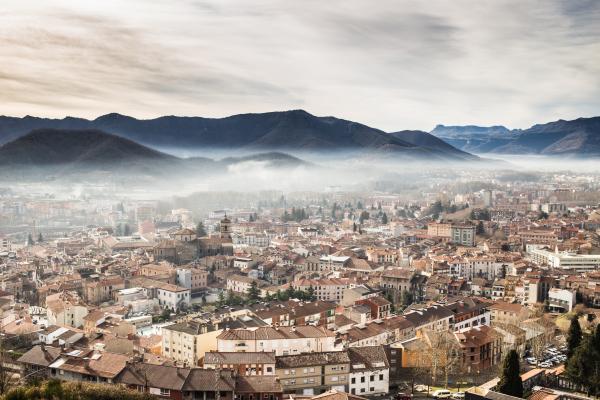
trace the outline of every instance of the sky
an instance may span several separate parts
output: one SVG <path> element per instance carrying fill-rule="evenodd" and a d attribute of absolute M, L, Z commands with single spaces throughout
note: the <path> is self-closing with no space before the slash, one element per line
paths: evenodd
<path fill-rule="evenodd" d="M 93 118 L 113 111 L 143 119 L 169 115 L 219 117 L 242 113 L 295 109 L 357 121 L 383 130 L 420 129 L 429 131 L 437 125 L 503 125 L 513 128 L 526 128 L 536 123 L 600 115 L 600 1 L 590 0 L 441 1 L 267 0 L 65 1 L 3 0 L 0 9 L 0 115 L 57 117 L 74 116 Z"/>

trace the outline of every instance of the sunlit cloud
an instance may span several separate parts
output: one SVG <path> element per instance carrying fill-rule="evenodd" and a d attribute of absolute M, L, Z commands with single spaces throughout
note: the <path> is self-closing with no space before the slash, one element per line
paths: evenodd
<path fill-rule="evenodd" d="M 511 1 L 491 2 L 463 1 L 341 1 L 337 2 L 264 0 L 249 2 L 241 0 L 168 2 L 127 1 L 70 2 L 57 0 L 48 2 L 7 2 L 0 13 L 0 114 L 60 117 L 67 115 L 95 117 L 112 111 L 144 118 L 168 115 L 224 116 L 239 113 L 303 108 L 317 115 L 335 115 L 387 130 L 431 129 L 437 124 L 504 124 L 510 127 L 527 127 L 533 123 L 595 115 L 600 106 L 600 5 L 593 1 Z"/>

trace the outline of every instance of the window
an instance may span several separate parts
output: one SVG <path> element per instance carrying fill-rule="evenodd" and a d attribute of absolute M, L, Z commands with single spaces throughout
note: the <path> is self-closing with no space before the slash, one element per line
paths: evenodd
<path fill-rule="evenodd" d="M 361 383 L 364 383 L 365 382 L 365 378 L 363 375 L 361 378 Z"/>
<path fill-rule="evenodd" d="M 356 383 L 356 378 L 353 377 L 351 380 L 351 383 L 354 384 Z"/>
<path fill-rule="evenodd" d="M 379 375 L 379 380 L 382 381 L 384 380 L 384 375 L 382 374 Z"/>
<path fill-rule="evenodd" d="M 168 389 L 162 389 L 161 387 L 160 391 L 160 395 L 163 396 L 170 396 L 170 390 Z"/>
<path fill-rule="evenodd" d="M 374 380 L 374 376 L 370 376 L 370 381 L 373 382 Z"/>

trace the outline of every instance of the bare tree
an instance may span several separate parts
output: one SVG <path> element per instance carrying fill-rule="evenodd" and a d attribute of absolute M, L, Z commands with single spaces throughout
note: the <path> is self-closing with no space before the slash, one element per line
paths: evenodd
<path fill-rule="evenodd" d="M 450 331 L 437 331 L 428 329 L 423 332 L 423 338 L 427 344 L 426 352 L 424 354 L 425 360 L 429 365 L 431 369 L 431 374 L 433 382 L 438 382 L 438 377 L 442 377 L 445 388 L 448 386 L 449 376 L 452 373 L 460 369 L 460 360 L 461 348 L 455 336 Z"/>

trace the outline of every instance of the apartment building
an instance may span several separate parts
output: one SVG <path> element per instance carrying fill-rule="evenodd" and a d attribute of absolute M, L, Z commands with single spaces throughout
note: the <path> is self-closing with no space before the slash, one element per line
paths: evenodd
<path fill-rule="evenodd" d="M 350 359 L 347 351 L 340 351 L 338 352 L 326 352 L 314 353 L 277 357 L 276 367 L 276 371 L 284 393 L 292 393 L 304 395 L 313 395 L 322 393 L 331 390 L 335 390 L 347 392 L 349 380 L 350 366 Z"/>
<path fill-rule="evenodd" d="M 451 230 L 451 242 L 463 246 L 467 246 L 471 247 L 475 246 L 476 228 L 474 225 L 452 225 Z"/>
<path fill-rule="evenodd" d="M 342 299 L 344 290 L 350 287 L 350 281 L 346 278 L 332 278 L 330 279 L 303 279 L 291 282 L 292 287 L 297 290 L 308 291 L 311 286 L 318 301 L 331 301 L 340 302 Z"/>
<path fill-rule="evenodd" d="M 197 321 L 188 321 L 169 325 L 162 328 L 162 354 L 185 366 L 197 366 L 206 349 L 204 345 L 210 337 L 214 338 L 218 333 L 211 324 Z"/>

